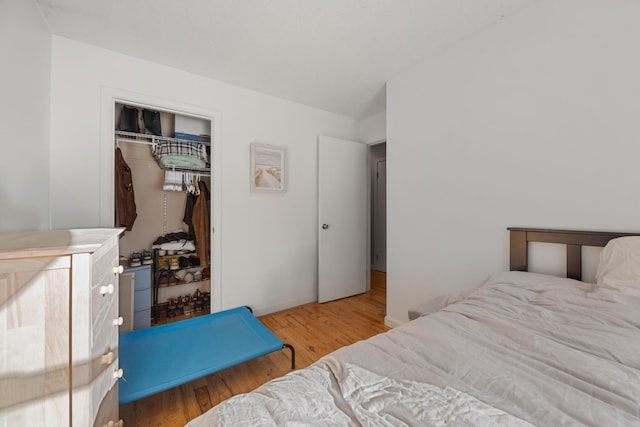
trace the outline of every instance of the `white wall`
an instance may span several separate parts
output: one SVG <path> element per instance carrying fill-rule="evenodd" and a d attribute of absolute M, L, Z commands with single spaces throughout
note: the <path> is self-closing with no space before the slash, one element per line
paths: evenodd
<path fill-rule="evenodd" d="M 358 121 L 181 71 L 54 36 L 52 62 L 52 169 L 52 215 L 54 227 L 88 227 L 100 225 L 100 154 L 101 92 L 104 86 L 221 113 L 221 144 L 221 224 L 222 264 L 221 268 L 222 308 L 250 304 L 258 314 L 317 300 L 317 136 L 323 134 L 349 139 L 358 138 Z M 289 172 L 288 191 L 284 194 L 249 193 L 249 145 L 255 141 L 287 146 Z"/>
<path fill-rule="evenodd" d="M 387 82 L 388 235 L 388 324 L 394 325 L 407 320 L 407 308 L 435 295 L 469 289 L 495 271 L 508 269 L 508 226 L 517 226 L 640 231 L 640 167 L 640 54 L 640 2 L 632 0 L 566 0 L 539 2 L 525 12 L 435 55 Z"/>
<path fill-rule="evenodd" d="M 359 133 L 360 141 L 368 144 L 376 142 L 380 142 L 386 140 L 386 112 L 381 112 L 361 120 Z"/>
<path fill-rule="evenodd" d="M 2 152 L 0 163 L 0 231 L 15 231 L 33 229 L 49 229 L 49 111 L 51 35 L 34 0 L 1 0 L 0 5 L 0 55 L 2 62 L 0 69 L 0 148 Z"/>

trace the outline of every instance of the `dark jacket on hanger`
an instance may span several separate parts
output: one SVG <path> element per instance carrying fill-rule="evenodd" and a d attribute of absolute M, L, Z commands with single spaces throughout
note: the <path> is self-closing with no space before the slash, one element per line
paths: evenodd
<path fill-rule="evenodd" d="M 197 196 L 192 193 L 188 193 L 186 197 L 185 210 L 183 218 L 183 222 L 188 226 L 188 240 L 195 240 L 195 232 L 193 222 L 193 211 L 197 200 Z"/>
<path fill-rule="evenodd" d="M 125 161 L 119 146 L 115 152 L 115 227 L 125 227 L 127 231 L 131 231 L 133 225 L 137 216 L 131 169 Z"/>

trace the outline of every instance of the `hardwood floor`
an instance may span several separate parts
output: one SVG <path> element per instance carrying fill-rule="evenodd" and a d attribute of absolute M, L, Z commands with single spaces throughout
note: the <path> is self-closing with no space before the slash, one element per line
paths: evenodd
<path fill-rule="evenodd" d="M 371 290 L 363 294 L 323 304 L 312 303 L 260 317 L 261 321 L 284 342 L 294 345 L 296 352 L 296 369 L 306 367 L 325 355 L 339 348 L 388 330 L 384 323 L 386 304 L 386 273 L 371 271 Z M 227 398 L 236 394 L 250 391 L 271 379 L 281 376 L 290 371 L 290 350 L 284 349 L 157 394 L 120 407 L 120 416 L 126 426 L 141 426 L 166 427 L 181 426 Z"/>

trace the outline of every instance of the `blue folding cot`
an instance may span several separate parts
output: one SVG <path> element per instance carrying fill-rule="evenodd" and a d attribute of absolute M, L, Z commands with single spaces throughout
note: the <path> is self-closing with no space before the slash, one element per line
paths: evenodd
<path fill-rule="evenodd" d="M 125 374 L 119 381 L 119 404 L 125 404 L 168 389 L 281 349 L 290 348 L 292 357 L 291 369 L 295 369 L 295 349 L 290 345 L 284 343 L 279 339 L 254 316 L 248 307 L 239 307 L 190 319 L 119 334 L 119 364 Z"/>

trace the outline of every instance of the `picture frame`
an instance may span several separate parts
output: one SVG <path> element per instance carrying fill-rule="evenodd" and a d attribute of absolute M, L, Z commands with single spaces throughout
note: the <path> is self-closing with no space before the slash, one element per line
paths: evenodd
<path fill-rule="evenodd" d="M 287 190 L 287 170 L 286 159 L 287 151 L 285 147 L 268 144 L 258 143 L 251 143 L 250 148 L 250 186 L 251 192 L 282 193 Z"/>

